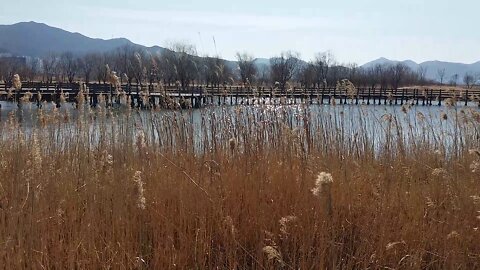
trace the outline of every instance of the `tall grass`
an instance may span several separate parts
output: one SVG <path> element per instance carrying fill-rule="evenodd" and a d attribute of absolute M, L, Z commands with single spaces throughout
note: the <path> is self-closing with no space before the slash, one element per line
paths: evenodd
<path fill-rule="evenodd" d="M 102 108 L 93 111 L 87 108 L 71 111 L 58 109 L 34 111 L 32 119 L 21 124 L 14 114 L 1 122 L 0 145 L 0 264 L 7 269 L 233 269 L 344 269 L 377 268 L 401 269 L 480 268 L 480 198 L 479 111 L 448 109 L 446 121 L 438 114 L 429 115 L 408 111 L 375 115 L 361 107 L 278 107 L 241 107 L 181 112 L 169 111 L 157 112 L 119 111 Z"/>

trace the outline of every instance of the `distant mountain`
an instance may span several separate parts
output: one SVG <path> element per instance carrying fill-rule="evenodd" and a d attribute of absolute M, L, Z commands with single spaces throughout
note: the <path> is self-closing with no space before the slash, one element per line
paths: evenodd
<path fill-rule="evenodd" d="M 454 63 L 450 62 L 434 61 L 427 61 L 419 64 L 411 60 L 401 61 L 391 60 L 382 57 L 376 60 L 367 63 L 361 66 L 363 68 L 371 68 L 377 65 L 394 65 L 398 63 L 402 63 L 410 68 L 414 71 L 418 71 L 420 68 L 424 68 L 426 71 L 426 78 L 431 80 L 440 81 L 439 71 L 445 70 L 444 82 L 449 82 L 454 75 L 458 75 L 458 81 L 456 82 L 461 82 L 463 76 L 467 73 L 476 74 L 480 74 L 480 61 L 472 64 Z"/>
<path fill-rule="evenodd" d="M 264 65 L 268 65 L 266 66 L 270 65 L 270 59 L 262 58 L 258 58 L 254 59 L 255 64 L 259 66 Z"/>
<path fill-rule="evenodd" d="M 374 67 L 378 65 L 394 65 L 398 63 L 401 63 L 405 65 L 413 70 L 418 70 L 419 66 L 417 63 L 411 60 L 399 61 L 394 60 L 390 60 L 386 58 L 383 57 L 378 59 L 367 63 L 361 66 L 363 68 L 370 68 Z"/>
<path fill-rule="evenodd" d="M 125 45 L 137 46 L 148 49 L 151 51 L 160 51 L 164 49 L 157 46 L 149 48 L 136 44 L 125 38 L 119 38 L 107 40 L 90 38 L 78 33 L 73 33 L 41 23 L 31 22 L 22 22 L 11 25 L 0 25 L 0 52 L 18 56 L 42 57 L 52 52 L 56 53 L 60 53 L 68 51 L 77 54 L 83 54 L 91 52 L 105 52 L 110 51 Z"/>

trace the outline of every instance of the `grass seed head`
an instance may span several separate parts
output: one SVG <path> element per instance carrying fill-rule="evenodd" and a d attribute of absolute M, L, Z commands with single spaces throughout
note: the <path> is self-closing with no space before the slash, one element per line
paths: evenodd
<path fill-rule="evenodd" d="M 20 90 L 22 86 L 21 80 L 19 75 L 17 74 L 16 73 L 13 77 L 12 84 L 13 84 L 13 88 L 16 90 Z"/>
<path fill-rule="evenodd" d="M 285 262 L 284 261 L 281 253 L 276 247 L 272 246 L 266 246 L 262 249 L 265 254 L 266 254 L 269 261 L 273 261 L 272 260 L 279 264 L 279 266 L 283 267 L 285 266 Z"/>
<path fill-rule="evenodd" d="M 325 188 L 330 187 L 333 182 L 333 178 L 331 174 L 330 173 L 322 172 L 317 176 L 314 188 L 311 190 L 312 192 L 315 196 L 320 196 L 320 194 Z"/>
<path fill-rule="evenodd" d="M 135 182 L 136 186 L 137 203 L 137 207 L 142 210 L 144 210 L 146 207 L 146 199 L 144 195 L 144 183 L 142 180 L 142 172 L 140 171 L 136 171 L 134 175 L 133 180 Z"/>

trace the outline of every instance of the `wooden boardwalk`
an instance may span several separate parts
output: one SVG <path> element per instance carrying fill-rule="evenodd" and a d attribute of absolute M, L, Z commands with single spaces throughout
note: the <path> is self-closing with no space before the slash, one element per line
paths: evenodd
<path fill-rule="evenodd" d="M 236 86 L 218 87 L 192 86 L 185 90 L 172 86 L 163 87 L 160 89 L 154 85 L 122 85 L 122 89 L 118 91 L 109 84 L 93 84 L 85 84 L 84 90 L 90 104 L 95 107 L 99 101 L 99 96 L 103 95 L 108 105 L 119 101 L 118 92 L 128 97 L 132 106 L 144 107 L 157 106 L 165 106 L 167 99 L 183 104 L 188 101 L 189 106 L 198 108 L 208 104 L 231 104 L 231 105 L 260 103 L 279 104 L 287 100 L 291 103 L 333 104 L 400 105 L 407 104 L 428 106 L 448 103 L 448 99 L 455 100 L 465 105 L 480 105 L 480 90 L 466 89 L 462 91 L 456 90 L 428 89 L 396 89 L 358 88 L 354 91 L 341 90 L 334 88 L 294 88 L 289 91 L 283 91 L 270 87 L 262 87 L 252 88 Z M 36 82 L 23 82 L 21 91 L 13 91 L 10 85 L 0 83 L 0 100 L 17 102 L 29 92 L 31 96 L 30 101 L 35 102 L 40 106 L 37 96 L 41 94 L 42 101 L 55 102 L 60 106 L 62 94 L 66 102 L 75 102 L 80 88 L 80 83 L 57 83 L 51 84 Z"/>

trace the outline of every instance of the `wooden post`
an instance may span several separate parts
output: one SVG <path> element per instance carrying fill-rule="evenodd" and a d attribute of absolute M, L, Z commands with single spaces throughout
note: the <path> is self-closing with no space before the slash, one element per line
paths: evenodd
<path fill-rule="evenodd" d="M 318 97 L 319 97 L 318 93 L 318 89 L 317 89 L 314 84 L 313 88 L 310 89 L 310 104 L 314 104 L 315 99 L 316 99 L 318 103 Z"/>
<path fill-rule="evenodd" d="M 109 88 L 110 92 L 109 90 L 110 95 L 109 98 L 111 100 L 107 101 L 109 102 L 109 106 L 113 106 L 113 99 L 112 101 L 113 97 L 113 93 L 112 84 L 109 84 Z"/>
<path fill-rule="evenodd" d="M 332 99 L 332 97 L 334 101 L 336 97 L 336 88 L 333 88 L 333 98 L 330 94 L 329 97 L 329 104 L 331 104 Z"/>
<path fill-rule="evenodd" d="M 339 90 L 339 95 L 338 93 L 339 99 L 339 104 L 343 104 L 343 99 L 342 92 L 343 91 Z"/>
<path fill-rule="evenodd" d="M 41 105 L 41 100 L 39 100 L 39 97 L 38 99 L 40 92 L 40 84 L 38 83 L 36 84 L 37 98 L 37 107 L 39 107 L 40 109 Z"/>
<path fill-rule="evenodd" d="M 429 89 L 426 89 L 425 92 L 426 105 L 428 106 L 430 101 L 430 94 Z"/>
<path fill-rule="evenodd" d="M 199 105 L 198 109 L 199 108 L 203 107 L 203 103 L 205 102 L 203 92 L 204 94 L 203 87 L 204 86 L 200 86 L 199 89 L 199 94 L 198 107 Z"/>
<path fill-rule="evenodd" d="M 226 92 L 227 89 L 224 85 L 224 90 L 223 101 L 223 105 L 226 105 L 227 104 L 226 99 L 228 94 Z"/>
<path fill-rule="evenodd" d="M 48 94 L 49 90 L 49 83 L 47 79 L 46 86 L 46 91 Z"/>
<path fill-rule="evenodd" d="M 427 95 L 425 96 L 426 102 L 427 107 L 429 104 L 429 97 L 430 99 L 429 89 L 426 89 L 425 94 Z"/>
<path fill-rule="evenodd" d="M 465 95 L 465 106 L 469 105 L 468 104 L 468 90 L 467 88 Z"/>
<path fill-rule="evenodd" d="M 265 102 L 265 100 L 263 98 L 263 92 L 260 86 L 258 89 L 259 99 L 259 105 L 260 103 L 260 102 L 262 99 L 264 104 Z M 248 87 L 251 89 L 251 86 Z"/>
<path fill-rule="evenodd" d="M 238 99 L 239 89 L 237 85 L 236 89 L 235 98 L 235 104 L 238 105 Z"/>
<path fill-rule="evenodd" d="M 14 89 L 15 93 L 15 102 L 17 103 L 17 107 L 21 108 L 19 107 L 21 107 L 20 98 L 20 92 L 22 88 L 18 89 Z"/>
<path fill-rule="evenodd" d="M 321 103 L 323 106 L 324 102 L 324 96 L 325 88 L 324 86 L 321 90 Z"/>
<path fill-rule="evenodd" d="M 269 98 L 270 104 L 272 103 L 273 89 L 273 87 L 270 87 L 270 94 Z"/>
<path fill-rule="evenodd" d="M 394 95 L 395 106 L 396 105 L 398 105 L 398 97 L 397 92 L 398 94 L 398 88 L 395 88 Z"/>
<path fill-rule="evenodd" d="M 264 87 L 259 87 L 260 94 L 263 101 L 263 104 L 266 104 L 266 99 L 264 93 Z"/>
<path fill-rule="evenodd" d="M 367 105 L 370 105 L 371 92 L 371 88 L 368 88 L 368 94 L 367 101 Z M 375 105 L 375 102 L 374 103 Z"/>
<path fill-rule="evenodd" d="M 154 108 L 156 108 L 156 104 L 155 95 L 154 97 L 151 93 L 149 96 L 149 104 L 150 108 L 156 109 Z"/>
<path fill-rule="evenodd" d="M 293 98 L 293 103 L 296 104 L 295 93 L 295 89 L 293 89 L 291 95 L 292 100 Z M 288 99 L 288 92 L 286 92 L 287 97 L 287 101 Z M 288 105 L 288 101 L 287 102 Z M 291 105 L 291 102 L 290 103 Z"/>
<path fill-rule="evenodd" d="M 442 89 L 439 90 L 438 102 L 438 106 L 441 106 L 442 104 Z"/>
<path fill-rule="evenodd" d="M 55 91 L 55 99 L 56 107 L 59 108 L 60 108 L 61 104 L 60 106 L 60 85 L 57 83 Z"/>
<path fill-rule="evenodd" d="M 305 88 L 303 92 L 301 88 L 300 91 L 300 100 L 303 105 L 305 99 L 305 95 L 304 91 L 306 91 L 306 90 Z"/>

